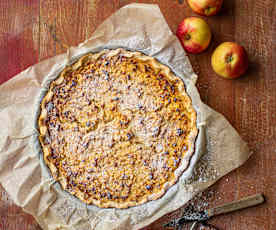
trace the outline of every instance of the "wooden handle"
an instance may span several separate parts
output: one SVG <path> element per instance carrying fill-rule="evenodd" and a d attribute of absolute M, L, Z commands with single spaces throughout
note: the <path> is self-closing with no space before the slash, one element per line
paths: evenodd
<path fill-rule="evenodd" d="M 210 217 L 217 215 L 223 214 L 250 207 L 255 206 L 261 204 L 265 201 L 264 197 L 262 194 L 258 194 L 256 195 L 250 196 L 237 201 L 236 201 L 229 203 L 213 208 L 207 210 L 209 218 Z"/>

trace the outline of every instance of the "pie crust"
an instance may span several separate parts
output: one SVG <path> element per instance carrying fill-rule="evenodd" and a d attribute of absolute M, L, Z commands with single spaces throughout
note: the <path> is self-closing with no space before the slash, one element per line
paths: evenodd
<path fill-rule="evenodd" d="M 188 165 L 194 150 L 195 141 L 198 131 L 196 124 L 196 113 L 190 98 L 186 93 L 183 81 L 174 75 L 169 68 L 156 60 L 139 52 L 134 52 L 121 49 L 114 50 L 104 50 L 98 53 L 90 53 L 82 57 L 75 63 L 65 68 L 57 78 L 51 82 L 48 90 L 41 103 L 41 111 L 38 119 L 39 139 L 42 148 L 44 161 L 48 167 L 54 179 L 60 183 L 63 189 L 88 204 L 93 204 L 102 208 L 114 207 L 119 208 L 127 208 L 160 198 L 176 182 Z"/>

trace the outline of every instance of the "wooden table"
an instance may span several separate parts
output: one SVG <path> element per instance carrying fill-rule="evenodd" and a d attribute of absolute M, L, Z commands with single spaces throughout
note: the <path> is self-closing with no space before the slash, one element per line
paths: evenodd
<path fill-rule="evenodd" d="M 215 218 L 210 222 L 220 229 L 243 230 L 276 230 L 276 224 L 276 4 L 275 0 L 258 1 L 240 0 L 226 0 L 220 15 L 206 19 L 210 25 L 214 34 L 212 44 L 207 51 L 199 55 L 190 55 L 190 59 L 195 71 L 199 75 L 198 86 L 203 101 L 224 115 L 248 143 L 254 154 L 246 164 L 223 178 L 211 188 L 215 195 L 210 202 L 210 206 L 237 199 L 244 196 L 262 192 L 266 195 L 267 200 L 266 205 Z M 40 61 L 66 51 L 66 47 L 76 45 L 89 37 L 101 22 L 122 6 L 132 2 L 158 3 L 172 31 L 176 31 L 177 26 L 181 21 L 185 17 L 194 15 L 184 0 L 147 0 L 143 1 L 125 0 L 0 0 L 0 83 L 4 82 L 26 68 Z M 243 78 L 231 81 L 222 79 L 215 75 L 210 66 L 210 57 L 215 47 L 223 41 L 235 41 L 246 47 L 250 58 L 250 69 Z M 35 230 L 40 229 L 33 218 L 25 213 L 10 200 L 2 188 L 0 188 L 0 230 Z M 169 215 L 162 218 L 145 229 L 161 229 L 163 224 L 173 215 Z M 172 214 L 179 215 L 180 210 Z"/>

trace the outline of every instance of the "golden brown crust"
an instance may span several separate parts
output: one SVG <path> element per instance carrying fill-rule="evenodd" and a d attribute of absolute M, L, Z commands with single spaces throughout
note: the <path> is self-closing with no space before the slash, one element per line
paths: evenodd
<path fill-rule="evenodd" d="M 41 111 L 38 121 L 38 125 L 40 134 L 39 139 L 43 150 L 44 160 L 55 179 L 59 181 L 63 189 L 74 195 L 84 202 L 102 207 L 126 208 L 144 203 L 150 200 L 155 200 L 161 197 L 169 187 L 176 183 L 183 171 L 188 167 L 189 161 L 194 151 L 194 145 L 198 130 L 196 126 L 196 113 L 189 98 L 186 93 L 183 82 L 172 73 L 169 68 L 159 63 L 153 58 L 137 52 L 132 52 L 121 49 L 105 50 L 99 53 L 85 55 L 74 64 L 64 69 L 57 79 L 51 82 L 49 89 L 41 103 Z"/>

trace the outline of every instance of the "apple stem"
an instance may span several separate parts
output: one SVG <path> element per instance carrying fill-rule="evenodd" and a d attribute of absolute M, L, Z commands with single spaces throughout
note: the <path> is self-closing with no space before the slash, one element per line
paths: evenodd
<path fill-rule="evenodd" d="M 192 37 L 188 34 L 185 35 L 185 40 L 190 40 L 191 38 Z"/>
<path fill-rule="evenodd" d="M 208 15 L 211 8 L 212 7 L 207 6 L 207 8 L 205 10 L 205 14 Z"/>
<path fill-rule="evenodd" d="M 226 62 L 229 63 L 233 60 L 232 54 L 228 55 L 226 58 Z"/>

